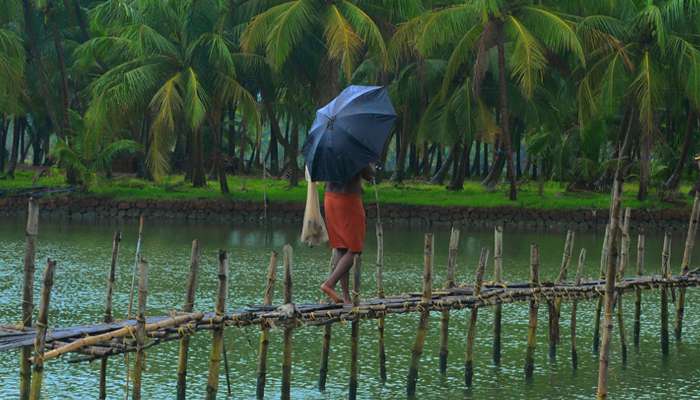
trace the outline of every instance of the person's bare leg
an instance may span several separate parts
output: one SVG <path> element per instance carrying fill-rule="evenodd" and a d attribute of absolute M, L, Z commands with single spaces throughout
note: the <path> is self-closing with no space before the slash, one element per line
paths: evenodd
<path fill-rule="evenodd" d="M 335 284 L 332 286 L 328 286 L 326 282 L 330 279 L 330 275 L 336 270 L 339 263 L 343 256 L 347 253 L 347 249 L 334 249 L 332 258 L 331 263 L 331 271 L 328 279 L 321 284 L 320 289 L 322 291 L 334 302 L 338 303 L 342 301 L 340 299 L 335 290 Z"/>
<path fill-rule="evenodd" d="M 322 284 L 320 289 L 336 302 L 342 302 L 342 301 L 334 289 L 335 285 L 342 277 L 348 273 L 353 264 L 354 254 L 350 252 L 345 252 L 339 260 L 327 280 Z"/>

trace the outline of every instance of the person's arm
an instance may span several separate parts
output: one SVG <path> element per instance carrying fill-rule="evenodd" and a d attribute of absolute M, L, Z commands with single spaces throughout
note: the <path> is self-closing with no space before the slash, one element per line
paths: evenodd
<path fill-rule="evenodd" d="M 372 181 L 376 175 L 376 171 L 374 167 L 370 164 L 361 171 L 360 174 L 362 178 L 368 181 Z"/>

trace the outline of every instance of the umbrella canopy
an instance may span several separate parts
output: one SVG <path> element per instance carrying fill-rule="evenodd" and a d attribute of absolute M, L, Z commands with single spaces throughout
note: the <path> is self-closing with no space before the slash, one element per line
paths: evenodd
<path fill-rule="evenodd" d="M 397 115 L 385 87 L 369 86 L 349 86 L 327 105 L 318 111 L 302 151 L 304 155 L 312 181 L 348 182 L 370 163 L 378 161 L 385 147 Z"/>

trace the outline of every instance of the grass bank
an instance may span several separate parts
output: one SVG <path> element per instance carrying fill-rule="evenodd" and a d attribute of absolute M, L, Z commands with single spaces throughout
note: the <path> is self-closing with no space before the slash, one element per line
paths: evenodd
<path fill-rule="evenodd" d="M 609 205 L 609 194 L 590 192 L 566 192 L 565 185 L 554 182 L 545 183 L 543 195 L 539 195 L 537 185 L 529 183 L 521 186 L 517 201 L 513 202 L 507 199 L 505 185 L 492 192 L 487 191 L 477 182 L 466 182 L 463 191 L 456 192 L 446 190 L 444 186 L 440 186 L 417 182 L 408 182 L 401 185 L 386 182 L 378 185 L 379 202 L 386 203 L 425 206 L 497 207 L 506 206 L 539 209 L 606 209 Z M 100 180 L 93 185 L 88 192 L 75 192 L 76 196 L 94 196 L 125 200 L 176 200 L 225 199 L 245 201 L 262 201 L 265 195 L 272 202 L 304 202 L 306 195 L 305 182 L 301 182 L 299 187 L 289 188 L 286 181 L 248 177 L 229 177 L 230 195 L 222 195 L 219 190 L 217 181 L 211 180 L 205 188 L 195 188 L 185 182 L 182 175 L 174 175 L 169 177 L 159 184 L 131 177 L 117 177 L 110 180 Z M 66 186 L 62 175 L 55 174 L 33 181 L 34 173 L 27 171 L 18 171 L 15 179 L 0 179 L 0 192 L 12 192 L 41 187 L 60 188 Z M 635 197 L 637 190 L 636 184 L 630 183 L 625 188 L 624 205 L 634 208 L 658 209 L 679 207 L 684 204 L 662 202 L 653 193 L 647 201 L 639 202 Z M 365 195 L 366 202 L 373 202 L 375 194 L 372 187 L 367 185 Z M 684 186 L 680 193 L 687 193 L 690 186 Z M 686 198 L 687 203 L 691 204 L 691 198 Z"/>

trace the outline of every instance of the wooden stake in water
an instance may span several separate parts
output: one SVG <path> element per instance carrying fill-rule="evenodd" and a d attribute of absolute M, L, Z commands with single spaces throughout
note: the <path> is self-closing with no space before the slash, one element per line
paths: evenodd
<path fill-rule="evenodd" d="M 360 318 L 357 314 L 351 323 L 351 360 L 350 369 L 349 392 L 349 400 L 355 400 L 357 396 L 359 363 L 359 338 Z M 361 261 L 359 255 L 355 255 L 353 263 L 353 284 L 352 303 L 355 310 L 359 307 L 360 301 L 361 267 Z"/>
<path fill-rule="evenodd" d="M 624 279 L 624 274 L 629 258 L 629 253 L 630 241 L 629 230 L 631 215 L 631 209 L 626 207 L 625 212 L 623 225 L 621 231 L 621 239 L 620 244 L 621 250 L 618 265 L 617 279 L 619 283 Z M 627 361 L 627 346 L 623 310 L 623 293 L 621 290 L 617 292 L 617 317 L 619 333 L 620 337 L 621 355 L 623 365 L 625 365 Z"/>
<path fill-rule="evenodd" d="M 216 399 L 218 390 L 220 367 L 222 359 L 224 335 L 224 326 L 225 306 L 228 293 L 229 261 L 226 251 L 220 250 L 218 257 L 219 262 L 218 273 L 218 285 L 217 298 L 215 310 L 216 316 L 218 320 L 212 332 L 212 344 L 209 362 L 209 367 L 206 394 L 206 400 L 212 400 Z"/>
<path fill-rule="evenodd" d="M 111 261 L 107 276 L 107 282 L 106 297 L 104 323 L 109 323 L 113 321 L 112 310 L 112 301 L 115 279 L 119 248 L 121 237 L 120 232 L 114 232 Z M 103 400 L 106 399 L 106 378 L 108 358 L 104 357 L 100 361 L 99 395 L 99 399 Z"/>
<path fill-rule="evenodd" d="M 383 283 L 384 250 L 384 237 L 382 224 L 379 221 L 376 225 L 377 248 L 376 269 L 377 295 L 379 299 L 385 298 Z M 385 336 L 385 317 L 381 315 L 378 319 L 378 355 L 380 379 L 382 383 L 385 383 L 387 379 L 386 365 Z"/>
<path fill-rule="evenodd" d="M 455 272 L 456 266 L 460 232 L 459 230 L 453 227 L 451 232 L 447 265 L 447 276 L 445 286 L 447 289 L 454 287 L 455 283 Z M 447 370 L 448 350 L 448 338 L 449 316 L 450 318 L 449 310 L 443 310 L 441 318 L 440 335 L 439 368 L 441 374 L 445 375 Z"/>
<path fill-rule="evenodd" d="M 148 264 L 145 259 L 141 258 L 139 265 L 138 294 L 138 308 L 136 318 L 136 330 L 135 334 L 136 342 L 136 352 L 134 368 L 133 387 L 133 392 L 132 396 L 134 400 L 141 400 L 142 375 L 145 364 L 145 355 L 144 348 L 146 336 L 145 326 L 146 324 L 146 308 L 148 288 L 148 280 L 147 278 Z"/>
<path fill-rule="evenodd" d="M 593 352 L 598 354 L 600 343 L 600 322 L 603 304 L 604 300 L 604 296 L 599 296 L 596 304 L 594 322 Z M 605 279 L 605 274 L 607 263 L 608 242 L 610 233 L 610 225 L 608 224 L 605 229 L 604 237 L 601 254 L 600 264 L 599 279 Z"/>
<path fill-rule="evenodd" d="M 556 356 L 556 347 L 560 341 L 560 315 L 562 298 L 557 297 L 553 300 L 548 300 L 549 324 L 549 357 L 553 360 Z M 569 230 L 566 237 L 564 251 L 560 268 L 559 274 L 556 280 L 556 284 L 562 284 L 566 279 L 568 269 L 572 258 L 575 234 L 572 230 Z"/>
<path fill-rule="evenodd" d="M 667 355 L 669 351 L 668 313 L 668 289 L 664 284 L 661 288 L 661 308 L 660 312 L 661 326 L 661 330 L 660 335 L 662 354 Z M 668 279 L 670 275 L 671 239 L 669 232 L 665 233 L 662 257 L 662 276 L 664 280 Z"/>
<path fill-rule="evenodd" d="M 188 277 L 185 301 L 182 311 L 188 313 L 192 312 L 194 306 L 197 277 L 201 254 L 200 244 L 198 240 L 193 240 L 191 249 L 190 268 L 190 272 Z M 186 398 L 186 383 L 188 356 L 189 349 L 190 335 L 185 333 L 180 340 L 178 358 L 177 383 L 177 400 L 183 400 Z"/>
<path fill-rule="evenodd" d="M 267 366 L 267 355 L 269 344 L 269 326 L 267 322 L 263 322 L 261 325 L 261 332 L 259 346 L 257 376 L 256 395 L 258 399 L 263 399 L 265 390 Z M 264 295 L 263 304 L 265 306 L 270 306 L 272 303 L 274 291 L 274 285 L 276 280 L 277 256 L 277 252 L 272 252 L 267 274 L 267 281 Z"/>
<path fill-rule="evenodd" d="M 473 378 L 473 366 L 474 354 L 473 350 L 476 333 L 476 328 L 478 312 L 478 307 L 473 305 L 471 312 L 467 338 L 467 342 L 465 356 L 465 384 L 467 387 L 471 387 Z M 474 296 L 480 296 L 483 277 L 489 253 L 488 248 L 482 248 L 478 268 L 477 266 L 474 290 Z"/>
<path fill-rule="evenodd" d="M 330 350 L 330 346 L 332 335 L 332 324 L 327 324 L 323 327 L 324 331 L 319 375 L 319 391 L 325 391 L 328 370 Z M 330 272 L 332 273 L 340 257 L 340 253 L 335 249 L 333 248 L 330 263 Z"/>
<path fill-rule="evenodd" d="M 527 380 L 532 378 L 534 370 L 534 358 L 536 343 L 537 315 L 538 311 L 538 302 L 536 299 L 532 299 L 529 304 L 529 317 L 527 343 L 527 348 L 525 360 L 525 376 Z M 530 248 L 530 286 L 533 291 L 540 285 L 539 278 L 539 266 L 540 262 L 539 249 L 537 245 L 532 244 Z"/>
<path fill-rule="evenodd" d="M 23 275 L 22 308 L 22 317 L 21 328 L 25 329 L 32 326 L 32 319 L 34 304 L 33 295 L 34 285 L 35 263 L 38 227 L 39 208 L 34 199 L 30 198 L 28 202 L 27 222 L 25 233 L 25 247 Z M 31 364 L 29 360 L 32 354 L 32 346 L 26 346 L 21 349 L 20 360 L 20 400 L 25 400 L 29 398 L 31 383 Z"/>
<path fill-rule="evenodd" d="M 683 258 L 681 264 L 681 273 L 684 277 L 688 274 L 698 226 L 698 221 L 700 218 L 700 193 L 696 192 L 685 244 Z M 676 317 L 674 329 L 674 334 L 677 341 L 680 341 L 682 336 L 682 328 L 684 313 L 685 298 L 686 288 L 682 287 L 679 290 L 679 295 L 676 304 Z"/>
<path fill-rule="evenodd" d="M 636 349 L 639 349 L 640 341 L 641 319 L 641 295 L 642 289 L 638 286 L 635 290 L 635 301 L 634 334 L 634 344 Z M 643 275 L 645 252 L 645 235 L 641 233 L 638 235 L 637 252 L 637 276 L 641 277 Z"/>
<path fill-rule="evenodd" d="M 498 284 L 502 283 L 502 263 L 503 241 L 503 226 L 496 226 L 494 234 L 494 282 Z M 494 335 L 493 342 L 493 361 L 495 365 L 500 365 L 501 355 L 501 336 L 502 314 L 502 306 L 499 302 L 494 308 L 494 320 L 493 331 Z"/>
<path fill-rule="evenodd" d="M 129 300 L 127 312 L 127 319 L 131 319 L 132 315 L 134 293 L 136 282 L 136 278 L 138 271 L 138 266 L 141 256 L 141 251 L 143 235 L 144 219 L 142 214 L 139 219 L 139 227 L 135 254 L 129 296 Z M 130 380 L 131 375 L 130 370 L 129 354 L 127 351 L 124 355 L 124 360 L 126 368 L 124 392 L 124 396 L 125 400 L 128 400 Z"/>
<path fill-rule="evenodd" d="M 34 348 L 35 355 L 34 358 L 34 367 L 31 380 L 31 389 L 29 395 L 30 400 L 38 400 L 41 396 L 41 390 L 43 378 L 43 371 L 44 363 L 43 358 L 47 328 L 50 297 L 52 288 L 54 281 L 54 274 L 56 262 L 49 259 L 43 275 L 43 281 L 40 302 L 40 306 L 36 326 L 37 327 Z"/>
<path fill-rule="evenodd" d="M 615 299 L 616 284 L 616 263 L 618 255 L 617 243 L 616 240 L 619 236 L 619 232 L 620 228 L 619 224 L 620 218 L 621 198 L 623 187 L 622 181 L 619 176 L 620 172 L 620 165 L 618 165 L 616 176 L 612 191 L 612 195 L 610 211 L 610 231 L 608 239 L 606 256 L 607 262 L 605 291 L 604 308 L 604 320 L 599 358 L 598 380 L 597 391 L 597 400 L 607 399 L 608 386 L 607 382 L 608 374 L 610 346 L 613 330 L 613 311 Z"/>
<path fill-rule="evenodd" d="M 293 327 L 289 325 L 284 327 L 283 340 L 283 353 L 282 376 L 281 399 L 286 400 L 291 398 L 290 394 L 291 390 L 291 378 L 292 356 L 293 346 L 292 339 Z M 283 300 L 285 305 L 292 305 L 292 285 L 293 251 L 291 246 L 285 245 L 283 249 L 284 265 L 284 279 Z"/>
<path fill-rule="evenodd" d="M 412 349 L 412 353 L 407 380 L 407 396 L 411 398 L 415 397 L 419 366 L 422 353 L 427 332 L 430 302 L 432 298 L 432 273 L 434 254 L 434 239 L 433 234 L 426 234 L 424 240 L 424 258 L 423 287 L 420 308 L 420 318 L 415 340 Z"/>
<path fill-rule="evenodd" d="M 577 318 L 577 300 L 573 300 L 572 306 L 571 319 L 570 328 L 571 326 L 571 353 L 572 365 L 573 369 L 577 369 L 578 361 L 577 347 L 576 334 L 577 326 L 576 328 Z M 586 255 L 586 249 L 582 248 L 580 253 L 576 272 L 575 285 L 578 286 L 581 284 L 582 275 L 582 271 L 585 263 Z"/>

